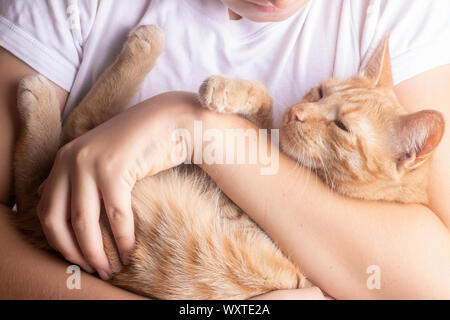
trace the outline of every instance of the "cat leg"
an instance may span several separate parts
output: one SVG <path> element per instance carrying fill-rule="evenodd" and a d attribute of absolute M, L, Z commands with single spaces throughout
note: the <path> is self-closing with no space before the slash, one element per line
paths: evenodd
<path fill-rule="evenodd" d="M 88 93 L 80 103 L 64 122 L 63 130 L 65 143 L 81 135 L 113 117 L 122 111 L 130 102 L 140 87 L 145 77 L 153 68 L 157 59 L 163 51 L 165 43 L 163 31 L 154 25 L 139 27 L 129 38 L 115 62 L 102 74 Z"/>
<path fill-rule="evenodd" d="M 262 128 L 270 128 L 272 124 L 272 100 L 268 91 L 264 85 L 258 81 L 254 81 L 238 79 L 232 79 L 220 76 L 212 76 L 203 82 L 199 90 L 199 98 L 203 106 L 211 110 L 222 113 L 228 113 L 241 115 Z"/>
<path fill-rule="evenodd" d="M 61 125 L 60 110 L 55 92 L 47 79 L 41 75 L 26 77 L 20 82 L 18 92 L 18 109 L 21 121 L 21 132 L 16 146 L 15 157 L 15 181 L 17 192 L 18 202 L 20 202 L 22 193 L 24 196 L 36 192 L 36 190 L 48 174 L 60 145 L 61 137 Z"/>
<path fill-rule="evenodd" d="M 18 92 L 18 101 L 17 105 L 21 123 L 20 132 L 16 147 L 14 158 L 14 175 L 15 191 L 18 213 L 14 219 L 20 229 L 25 232 L 34 243 L 44 248 L 48 248 L 35 209 L 39 201 L 37 191 L 40 185 L 48 175 L 61 142 L 61 123 L 59 103 L 55 91 L 47 79 L 40 75 L 26 77 L 20 81 Z"/>

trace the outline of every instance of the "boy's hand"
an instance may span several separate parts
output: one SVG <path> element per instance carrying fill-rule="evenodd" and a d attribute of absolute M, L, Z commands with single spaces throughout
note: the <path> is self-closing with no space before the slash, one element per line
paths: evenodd
<path fill-rule="evenodd" d="M 52 170 L 42 189 L 42 197 L 38 207 L 38 214 L 45 234 L 50 244 L 68 260 L 81 266 L 88 272 L 96 270 L 103 280 L 111 278 L 112 271 L 104 250 L 99 220 L 102 198 L 104 203 L 113 234 L 123 263 L 127 265 L 129 253 L 135 245 L 133 214 L 131 206 L 131 192 L 136 181 L 180 164 L 185 160 L 186 153 L 180 152 L 179 141 L 175 141 L 172 134 L 175 129 L 188 127 L 189 121 L 198 109 L 195 94 L 172 92 L 152 98 L 131 109 L 124 112 L 66 145 L 59 151 Z"/>

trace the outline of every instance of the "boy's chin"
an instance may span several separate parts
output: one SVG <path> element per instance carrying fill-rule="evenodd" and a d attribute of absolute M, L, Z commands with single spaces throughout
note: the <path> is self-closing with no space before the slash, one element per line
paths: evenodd
<path fill-rule="evenodd" d="M 284 21 L 290 18 L 294 13 L 290 14 L 284 15 L 247 15 L 243 17 L 251 21 L 259 23 L 270 22 L 279 22 Z"/>

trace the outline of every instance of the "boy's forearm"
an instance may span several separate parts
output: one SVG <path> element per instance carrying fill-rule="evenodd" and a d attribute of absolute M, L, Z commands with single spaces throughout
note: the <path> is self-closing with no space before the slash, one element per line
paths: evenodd
<path fill-rule="evenodd" d="M 139 296 L 111 285 L 81 271 L 80 289 L 69 289 L 66 282 L 72 274 L 65 273 L 69 264 L 49 253 L 35 248 L 27 242 L 13 225 L 10 219 L 11 210 L 0 204 L 0 299 L 144 299 Z"/>
<path fill-rule="evenodd" d="M 202 164 L 203 169 L 218 183 L 222 190 L 258 223 L 280 246 L 283 250 L 295 259 L 313 282 L 336 298 L 450 298 L 450 239 L 449 232 L 437 217 L 426 207 L 359 201 L 344 198 L 334 194 L 310 172 L 300 167 L 292 160 L 280 154 L 279 169 L 277 174 L 270 176 L 264 176 L 260 174 L 261 165 L 210 165 Z M 203 123 L 203 129 L 214 128 L 224 132 L 230 128 L 245 128 L 256 130 L 254 126 L 237 117 L 218 116 L 206 113 Z M 370 275 L 366 272 L 370 266 L 379 267 L 381 274 L 381 290 L 368 290 L 367 281 Z"/>

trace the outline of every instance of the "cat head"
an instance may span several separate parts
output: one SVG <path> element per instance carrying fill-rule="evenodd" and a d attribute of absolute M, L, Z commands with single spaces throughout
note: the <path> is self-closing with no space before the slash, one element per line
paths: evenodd
<path fill-rule="evenodd" d="M 388 39 L 386 39 L 373 56 L 366 69 L 357 76 L 347 80 L 332 79 L 324 82 L 306 94 L 303 100 L 290 107 L 283 116 L 280 137 L 280 144 L 283 151 L 306 167 L 316 171 L 320 178 L 332 188 L 345 195 L 368 200 L 380 200 L 427 203 L 428 199 L 426 191 L 427 167 L 432 154 L 442 139 L 444 131 L 444 118 L 439 112 L 428 110 L 408 115 L 399 102 L 394 92 L 390 61 Z"/>

